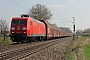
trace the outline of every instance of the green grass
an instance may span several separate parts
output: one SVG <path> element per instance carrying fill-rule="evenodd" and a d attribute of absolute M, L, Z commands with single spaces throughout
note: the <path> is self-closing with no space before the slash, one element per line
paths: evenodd
<path fill-rule="evenodd" d="M 86 44 L 84 46 L 84 52 L 86 56 L 87 59 L 90 60 L 90 43 Z"/>
<path fill-rule="evenodd" d="M 0 37 L 0 45 L 10 44 L 14 43 L 10 40 L 10 37 L 6 37 L 6 38 L 5 42 L 3 37 Z"/>
<path fill-rule="evenodd" d="M 88 38 L 90 38 L 90 36 L 78 36 L 78 40 L 82 40 Z"/>
<path fill-rule="evenodd" d="M 67 60 L 74 60 L 74 55 L 72 51 L 72 50 L 74 46 L 74 42 L 72 42 L 70 47 L 69 48 L 67 52 L 68 52 L 67 56 Z"/>
<path fill-rule="evenodd" d="M 77 53 L 73 53 L 72 49 L 74 48 L 78 48 L 78 54 L 77 52 L 78 56 L 77 58 L 80 60 L 86 60 L 88 57 L 88 60 L 90 60 L 90 44 L 86 44 L 83 49 L 83 44 L 85 44 L 81 42 L 87 39 L 87 38 L 90 39 L 90 36 L 78 36 L 78 40 L 77 38 L 76 41 L 73 41 L 69 49 L 67 56 L 67 60 L 75 60 L 75 54 Z M 76 42 L 78 44 L 73 44 Z M 84 52 L 83 50 L 84 48 Z M 86 55 L 85 56 L 85 54 L 86 54 Z"/>
<path fill-rule="evenodd" d="M 67 56 L 67 60 L 74 60 L 74 54 L 70 52 Z"/>
<path fill-rule="evenodd" d="M 87 59 L 88 60 L 90 60 L 90 42 L 87 42 L 87 44 L 82 43 L 84 44 L 82 47 L 83 51 L 81 52 L 84 53 L 84 54 Z M 82 40 L 90 39 L 90 36 L 79 36 L 78 39 L 79 41 Z M 80 43 L 80 45 L 81 45 L 81 44 Z"/>

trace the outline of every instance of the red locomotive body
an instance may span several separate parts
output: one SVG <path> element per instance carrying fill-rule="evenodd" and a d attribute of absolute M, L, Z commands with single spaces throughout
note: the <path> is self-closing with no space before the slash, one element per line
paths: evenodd
<path fill-rule="evenodd" d="M 10 32 L 10 36 L 13 42 L 21 42 L 28 41 L 26 42 L 33 40 L 37 39 L 36 38 L 41 40 L 41 39 L 45 38 L 46 34 L 46 29 L 44 23 L 40 22 L 41 21 L 36 21 L 36 20 L 29 17 L 16 17 L 12 18 Z"/>

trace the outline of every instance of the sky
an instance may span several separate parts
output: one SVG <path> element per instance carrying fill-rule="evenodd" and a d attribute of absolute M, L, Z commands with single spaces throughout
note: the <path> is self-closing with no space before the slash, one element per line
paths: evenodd
<path fill-rule="evenodd" d="M 73 29 L 73 25 L 72 21 L 73 23 L 73 18 L 71 17 L 75 17 L 75 20 L 76 30 L 79 29 L 85 29 L 90 28 L 90 0 L 0 0 L 0 19 L 4 19 L 8 21 L 9 26 L 10 24 L 11 18 L 16 16 L 20 16 L 19 15 L 24 13 L 26 14 L 32 6 L 36 5 L 37 4 L 42 4 L 49 8 L 49 9 L 53 15 L 49 22 L 52 23 L 56 24 L 58 27 L 67 27 L 71 29 L 72 31 Z"/>

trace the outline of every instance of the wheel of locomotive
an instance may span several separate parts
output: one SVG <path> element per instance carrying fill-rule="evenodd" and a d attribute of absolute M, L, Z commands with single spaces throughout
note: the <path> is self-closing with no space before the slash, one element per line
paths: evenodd
<path fill-rule="evenodd" d="M 41 41 L 41 37 L 36 37 L 37 42 L 38 41 Z"/>
<path fill-rule="evenodd" d="M 44 42 L 46 39 L 44 36 L 43 38 Z"/>
<path fill-rule="evenodd" d="M 39 37 L 39 41 L 42 41 L 42 37 Z"/>
<path fill-rule="evenodd" d="M 42 41 L 44 41 L 45 37 L 42 37 Z"/>
<path fill-rule="evenodd" d="M 39 37 L 36 37 L 36 40 L 39 41 Z"/>
<path fill-rule="evenodd" d="M 26 41 L 22 40 L 21 43 L 24 43 Z"/>
<path fill-rule="evenodd" d="M 19 40 L 14 38 L 13 37 L 12 41 L 17 43 L 18 44 L 19 44 Z"/>
<path fill-rule="evenodd" d="M 27 38 L 22 38 L 18 40 L 22 43 L 26 43 L 27 42 Z"/>
<path fill-rule="evenodd" d="M 34 42 L 36 41 L 36 37 L 32 37 L 31 41 Z"/>
<path fill-rule="evenodd" d="M 39 40 L 39 41 L 43 41 L 44 39 L 44 37 L 40 37 Z"/>

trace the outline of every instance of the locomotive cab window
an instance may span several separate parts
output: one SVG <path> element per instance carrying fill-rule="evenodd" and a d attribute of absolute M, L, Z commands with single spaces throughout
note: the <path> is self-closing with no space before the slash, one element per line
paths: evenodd
<path fill-rule="evenodd" d="M 20 24 L 26 25 L 26 20 L 20 20 Z"/>
<path fill-rule="evenodd" d="M 12 24 L 14 25 L 19 23 L 19 20 L 12 20 Z"/>
<path fill-rule="evenodd" d="M 12 20 L 12 24 L 14 25 L 19 24 L 26 25 L 27 21 L 25 20 Z"/>

